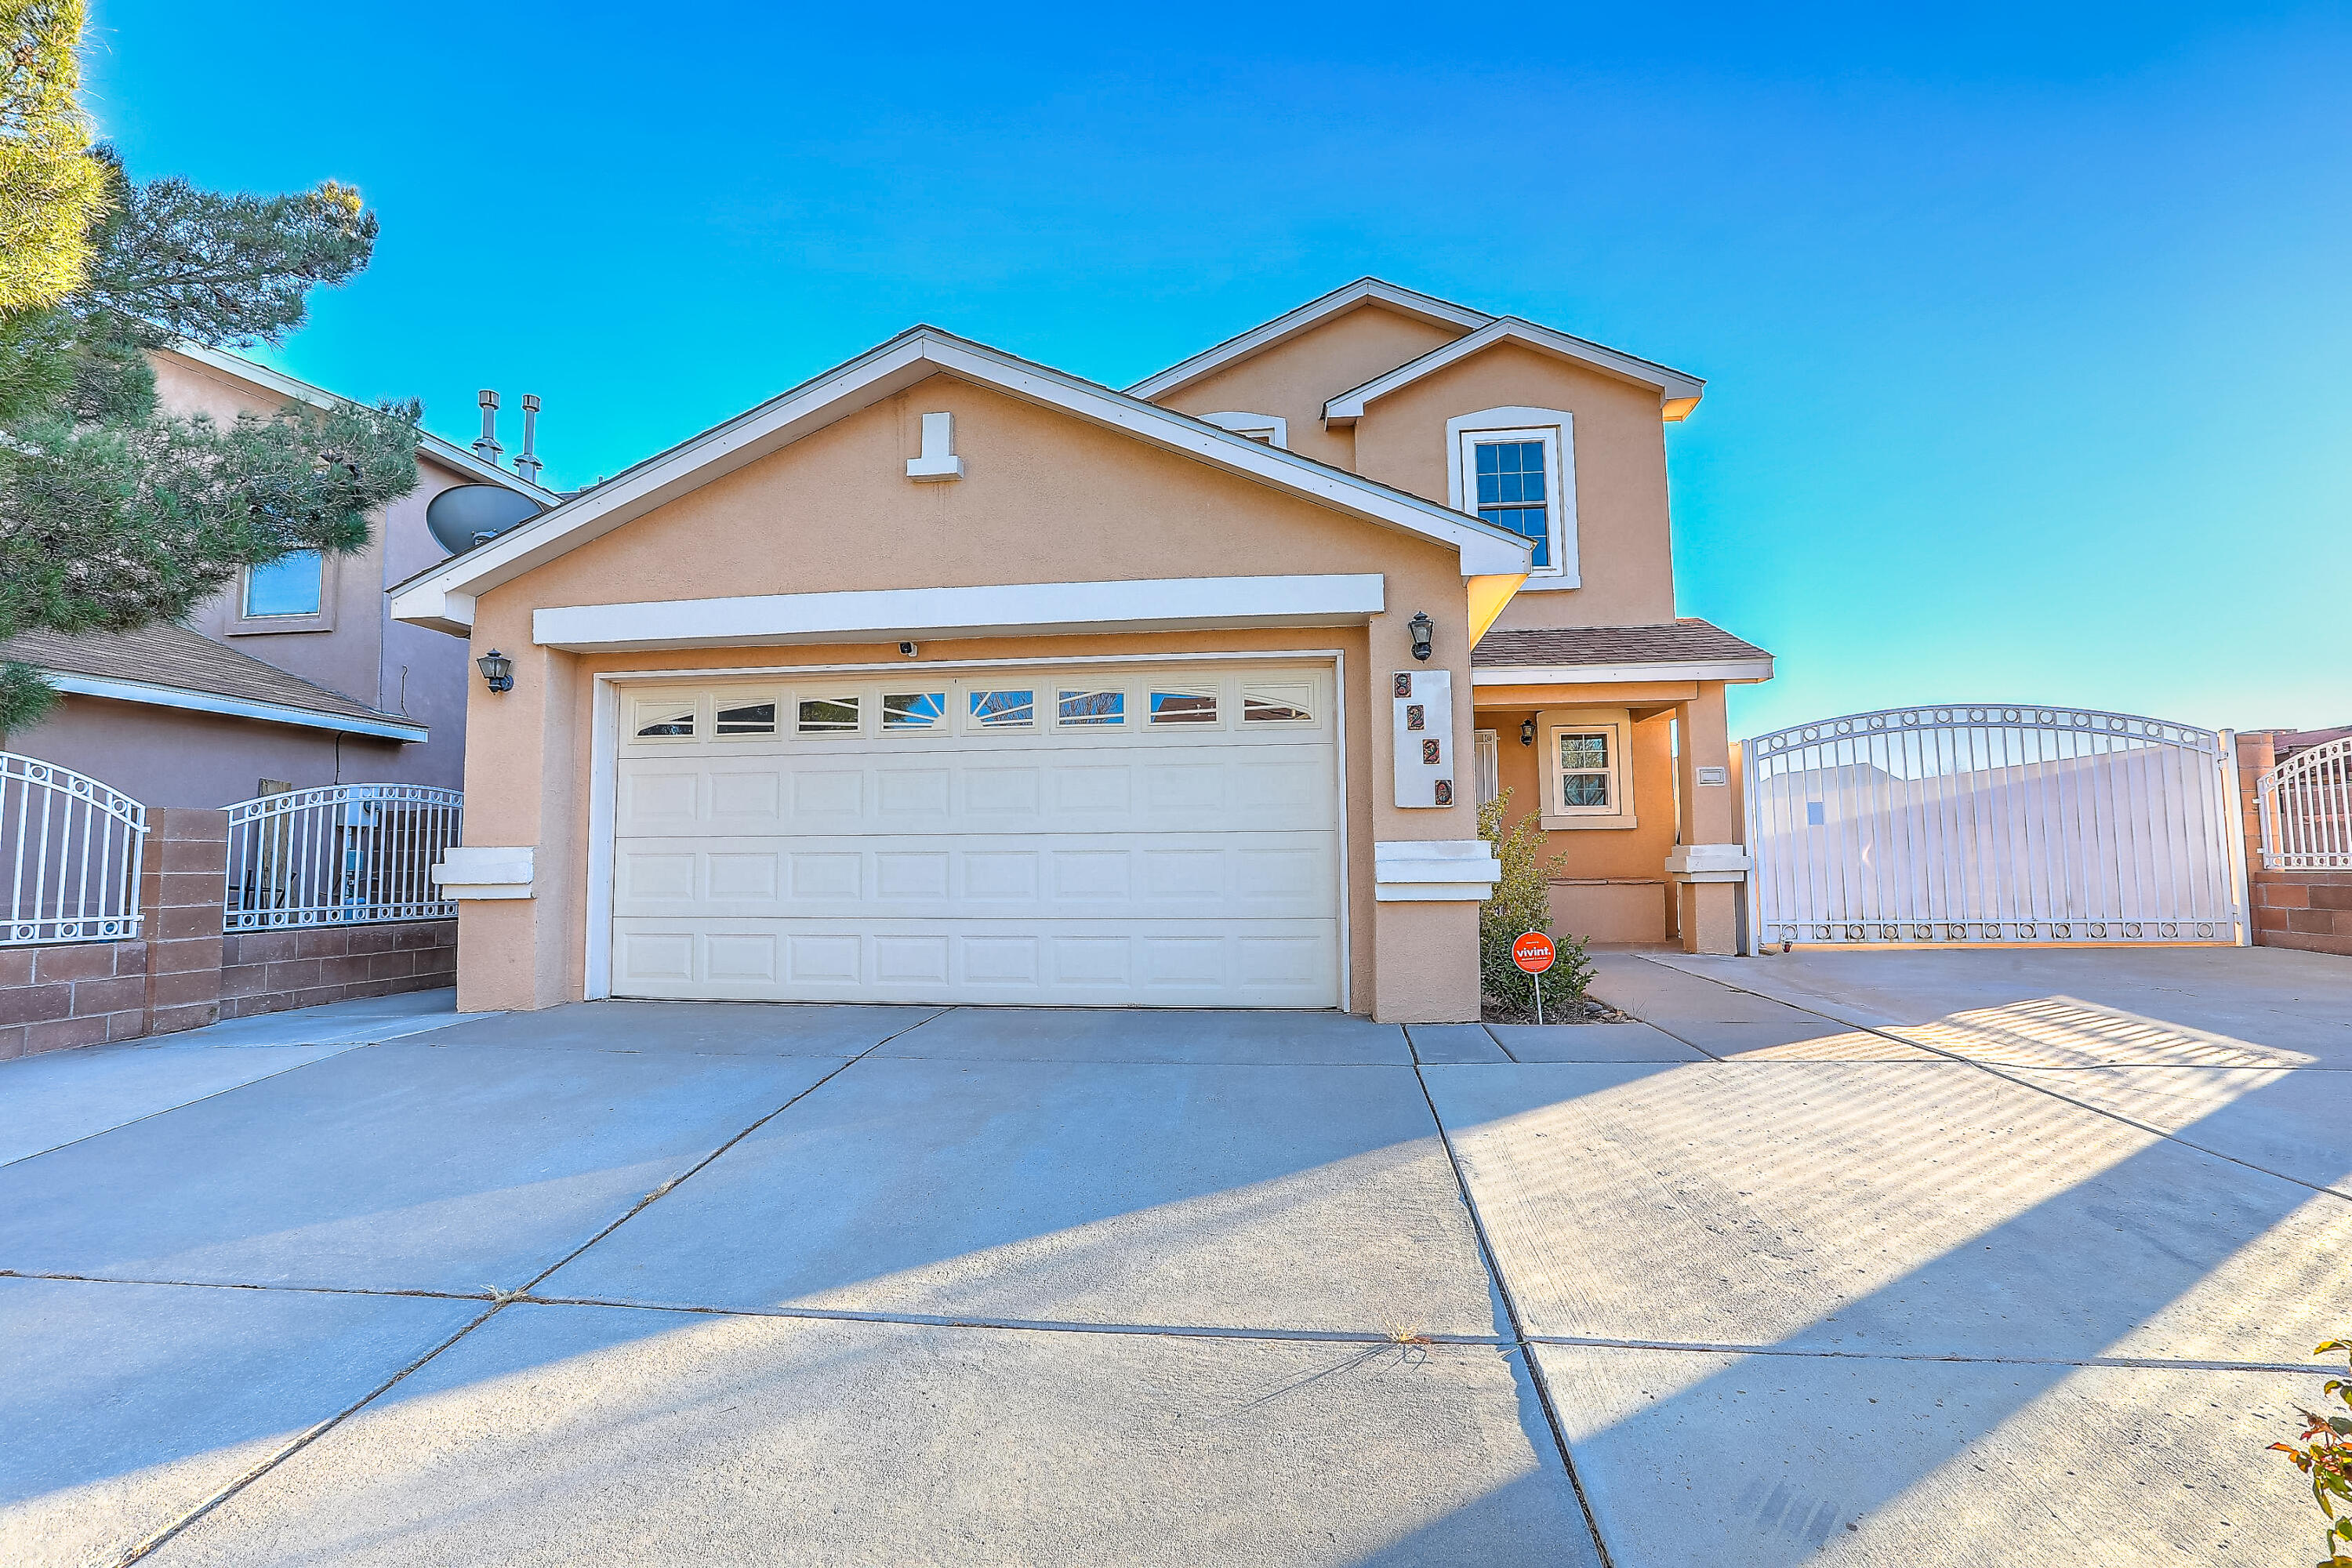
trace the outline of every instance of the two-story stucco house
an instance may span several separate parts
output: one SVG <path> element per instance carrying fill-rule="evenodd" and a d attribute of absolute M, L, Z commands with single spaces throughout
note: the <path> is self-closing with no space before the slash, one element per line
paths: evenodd
<path fill-rule="evenodd" d="M 342 557 L 303 552 L 245 573 L 181 625 L 159 624 L 131 633 L 72 636 L 30 631 L 0 645 L 0 655 L 41 666 L 65 696 L 46 719 L 4 737 L 8 749 L 89 774 L 152 807 L 219 807 L 271 790 L 350 782 L 461 786 L 468 668 L 463 647 L 447 638 L 390 619 L 384 587 L 446 557 L 425 521 L 432 499 L 457 485 L 494 484 L 551 507 L 561 497 L 453 443 L 425 433 L 418 442 L 418 486 L 372 518 L 368 547 Z M 288 405 L 329 406 L 333 395 L 236 355 L 191 345 L 152 354 L 160 406 L 175 415 L 208 414 L 226 425 L 243 413 L 268 416 Z"/>
<path fill-rule="evenodd" d="M 1476 914 L 1496 872 L 1475 824 L 1480 795 L 1507 786 L 1570 857 L 1556 901 L 1570 930 L 1729 951 L 1742 870 L 1723 700 L 1726 682 L 1768 679 L 1769 657 L 1707 625 L 1675 617 L 1664 428 L 1697 405 L 1696 378 L 1573 337 L 1365 279 L 1119 392 L 927 327 L 917 328 L 399 586 L 391 614 L 512 658 L 511 689 L 471 692 L 467 839 L 442 873 L 460 900 L 460 1005 L 514 1009 L 609 996 L 1351 1009 L 1402 1022 L 1476 1018 Z"/>

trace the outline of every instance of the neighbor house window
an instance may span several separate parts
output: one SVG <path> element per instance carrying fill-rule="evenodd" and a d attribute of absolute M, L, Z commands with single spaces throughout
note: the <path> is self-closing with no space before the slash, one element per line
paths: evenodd
<path fill-rule="evenodd" d="M 269 563 L 247 568 L 242 616 L 247 617 L 311 616 L 322 613 L 323 564 L 320 553 L 313 550 L 288 553 Z"/>
<path fill-rule="evenodd" d="M 1536 543 L 1531 564 L 1539 571 L 1552 566 L 1548 445 L 1543 439 L 1516 439 L 1474 441 L 1475 510 L 1481 518 L 1523 534 Z"/>

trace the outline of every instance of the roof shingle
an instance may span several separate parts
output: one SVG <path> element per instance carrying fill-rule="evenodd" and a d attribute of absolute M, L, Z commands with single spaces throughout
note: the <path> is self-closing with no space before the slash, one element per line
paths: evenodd
<path fill-rule="evenodd" d="M 399 715 L 387 714 L 280 669 L 187 627 L 166 621 L 131 631 L 72 635 L 30 629 L 0 642 L 0 659 L 26 662 L 53 672 L 125 681 L 279 705 L 337 717 L 412 723 Z"/>
<path fill-rule="evenodd" d="M 1616 666 L 1657 663 L 1721 662 L 1770 658 L 1770 654 L 1699 618 L 1682 618 L 1667 624 L 1491 630 L 1478 643 L 1471 655 L 1474 667 Z"/>

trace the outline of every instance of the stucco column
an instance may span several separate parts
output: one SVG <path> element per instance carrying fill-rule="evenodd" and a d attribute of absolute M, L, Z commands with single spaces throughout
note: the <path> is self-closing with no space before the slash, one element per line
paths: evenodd
<path fill-rule="evenodd" d="M 527 608 L 501 616 L 486 601 L 472 639 L 475 656 L 497 647 L 513 659 L 513 689 L 494 694 L 478 677 L 471 683 L 467 712 L 464 848 L 450 853 L 441 879 L 458 901 L 458 1007 L 465 1011 L 535 1009 L 580 998 L 580 940 L 572 924 L 572 897 L 584 853 L 572 804 L 581 710 L 576 656 L 530 644 Z"/>
<path fill-rule="evenodd" d="M 1473 708 L 1466 603 L 1455 562 L 1438 559 L 1428 569 L 1393 572 L 1388 575 L 1388 609 L 1369 624 L 1370 746 L 1375 887 L 1371 1015 L 1382 1023 L 1475 1022 L 1480 1015 L 1477 940 L 1478 911 L 1493 883 L 1480 868 L 1493 863 L 1477 839 Z M 1396 678 L 1443 671 L 1450 678 L 1453 805 L 1445 806 L 1399 806 L 1396 770 Z M 1434 623 L 1430 659 L 1412 658 L 1410 621 L 1420 611 Z"/>
<path fill-rule="evenodd" d="M 1747 872 L 1747 858 L 1733 790 L 1724 684 L 1706 681 L 1693 700 L 1676 706 L 1679 745 L 1677 763 L 1679 843 L 1667 858 L 1665 870 L 1675 885 L 1683 950 L 1696 953 L 1728 954 L 1738 952 L 1738 912 Z"/>

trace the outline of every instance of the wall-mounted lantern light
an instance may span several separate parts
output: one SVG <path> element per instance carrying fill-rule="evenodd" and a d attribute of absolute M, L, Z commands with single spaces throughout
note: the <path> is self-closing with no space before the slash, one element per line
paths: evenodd
<path fill-rule="evenodd" d="M 489 690 L 495 693 L 509 691 L 513 688 L 512 660 L 494 648 L 476 661 Z"/>
<path fill-rule="evenodd" d="M 1418 612 L 1408 623 L 1408 629 L 1411 635 L 1412 657 L 1417 660 L 1425 661 L 1431 658 L 1434 624 L 1424 612 Z"/>
<path fill-rule="evenodd" d="M 1519 732 L 1520 742 L 1524 746 L 1532 746 L 1536 736 L 1536 721 L 1531 717 L 1523 721 Z"/>

